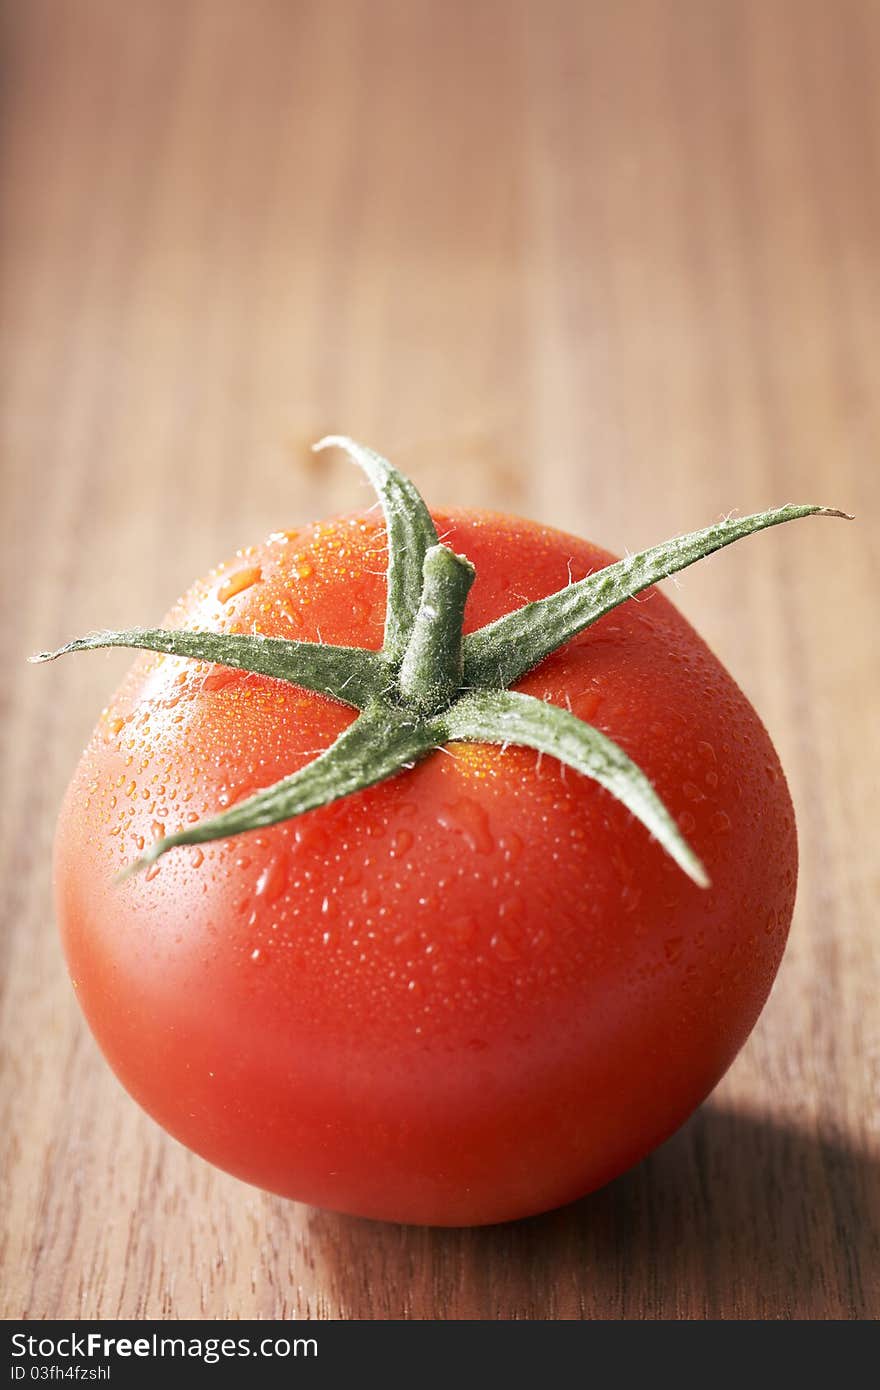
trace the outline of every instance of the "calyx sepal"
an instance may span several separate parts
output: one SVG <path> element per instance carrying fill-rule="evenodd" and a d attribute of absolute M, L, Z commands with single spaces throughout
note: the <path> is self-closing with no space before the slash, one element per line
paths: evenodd
<path fill-rule="evenodd" d="M 385 631 L 382 651 L 258 636 L 143 628 L 96 633 L 30 659 L 41 663 L 75 651 L 114 646 L 144 649 L 224 665 L 290 683 L 355 707 L 360 713 L 331 746 L 304 767 L 219 814 L 154 842 L 125 872 L 124 877 L 152 863 L 173 848 L 217 840 L 284 821 L 389 779 L 450 741 L 524 745 L 549 755 L 600 784 L 638 819 L 697 886 L 709 887 L 709 875 L 644 773 L 608 736 L 561 707 L 506 688 L 576 635 L 642 590 L 741 538 L 779 524 L 811 515 L 848 517 L 848 513 L 813 505 L 793 505 L 722 522 L 632 555 L 463 637 L 464 606 L 476 573 L 470 562 L 440 543 L 429 511 L 414 485 L 380 455 L 344 436 L 327 436 L 315 448 L 341 447 L 363 469 L 378 495 L 385 519 L 388 551 Z"/>

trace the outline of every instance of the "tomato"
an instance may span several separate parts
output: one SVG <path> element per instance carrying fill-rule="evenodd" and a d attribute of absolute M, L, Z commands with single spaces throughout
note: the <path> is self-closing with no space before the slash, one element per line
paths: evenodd
<path fill-rule="evenodd" d="M 577 635 L 516 681 L 515 689 L 572 712 L 612 738 L 646 774 L 707 870 L 711 886 L 700 888 L 607 788 L 531 748 L 456 741 L 383 781 L 294 818 L 208 843 L 179 847 L 123 882 L 117 874 L 158 836 L 197 823 L 306 765 L 355 719 L 352 708 L 268 676 L 157 653 L 141 654 L 101 718 L 63 802 L 55 850 L 56 911 L 77 996 L 102 1051 L 127 1090 L 174 1137 L 225 1170 L 265 1189 L 327 1208 L 397 1221 L 448 1225 L 498 1222 L 555 1207 L 606 1183 L 672 1133 L 714 1087 L 755 1025 L 781 960 L 795 899 L 797 852 L 792 805 L 776 752 L 753 707 L 695 631 L 660 591 L 649 588 Z M 165 626 L 381 648 L 386 597 L 383 520 L 366 512 L 271 536 L 198 582 L 170 613 Z M 587 541 L 501 514 L 455 511 L 432 514 L 445 545 L 469 558 L 477 572 L 464 614 L 467 633 L 611 564 L 613 558 Z"/>

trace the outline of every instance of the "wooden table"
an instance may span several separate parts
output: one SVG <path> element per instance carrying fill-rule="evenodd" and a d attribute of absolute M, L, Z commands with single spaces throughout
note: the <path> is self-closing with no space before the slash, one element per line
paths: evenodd
<path fill-rule="evenodd" d="M 811 1318 L 876 1316 L 878 1303 L 877 762 L 877 515 L 880 444 L 880 4 L 875 0 L 663 0 L 590 2 L 255 0 L 22 0 L 7 7 L 5 113 L 2 603 L 5 611 L 2 834 L 4 1314 L 30 1317 Z M 751 1040 L 709 1103 L 659 1152 L 611 1187 L 568 1209 L 501 1229 L 436 1232 L 348 1220 L 269 1197 L 213 1170 L 161 1133 L 125 1095 L 99 1056 L 73 1001 L 53 926 L 48 864 L 56 809 L 82 743 L 129 658 L 108 653 L 37 671 L 24 654 L 92 628 L 156 619 L 196 573 L 268 530 L 363 503 L 365 488 L 340 458 L 313 460 L 306 445 L 329 430 L 349 431 L 395 458 L 435 502 L 495 505 L 585 533 L 622 552 L 705 523 L 730 509 L 818 499 L 859 513 L 857 525 L 800 523 L 717 558 L 682 578 L 676 598 L 745 688 L 776 740 L 797 804 L 803 864 L 792 939 L 774 994 Z"/>

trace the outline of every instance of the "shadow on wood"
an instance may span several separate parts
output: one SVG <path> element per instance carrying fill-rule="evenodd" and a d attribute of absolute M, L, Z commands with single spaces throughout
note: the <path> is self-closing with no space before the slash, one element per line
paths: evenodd
<path fill-rule="evenodd" d="M 315 1211 L 310 1218 L 310 1237 L 317 1265 L 338 1298 L 339 1315 L 352 1318 L 628 1318 L 865 1318 L 878 1313 L 877 1286 L 865 1286 L 864 1273 L 880 1269 L 876 1216 L 880 1192 L 880 1159 L 853 1151 L 831 1136 L 811 1135 L 771 1120 L 705 1106 L 668 1142 L 637 1167 L 597 1193 L 556 1212 L 509 1225 L 469 1230 L 431 1230 L 383 1225 Z"/>

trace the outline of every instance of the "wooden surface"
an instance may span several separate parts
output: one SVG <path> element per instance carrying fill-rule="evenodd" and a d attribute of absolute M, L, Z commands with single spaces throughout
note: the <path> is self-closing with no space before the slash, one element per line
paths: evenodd
<path fill-rule="evenodd" d="M 878 1028 L 877 504 L 880 437 L 880 5 L 876 0 L 671 0 L 514 3 L 251 0 L 21 0 L 6 7 L 3 215 L 3 754 L 0 844 L 3 915 L 2 1310 L 6 1316 L 626 1317 L 867 1317 L 878 1306 Z M 120 1090 L 86 1031 L 66 979 L 52 918 L 48 861 L 56 809 L 82 743 L 129 658 L 101 653 L 46 670 L 25 666 L 24 654 L 95 627 L 156 620 L 196 573 L 268 530 L 361 504 L 367 492 L 344 461 L 310 458 L 306 445 L 330 429 L 365 438 L 408 469 L 432 501 L 495 505 L 582 532 L 622 552 L 740 510 L 812 499 L 857 511 L 856 525 L 800 523 L 720 556 L 682 578 L 676 598 L 748 692 L 776 740 L 797 806 L 803 864 L 792 938 L 774 994 L 751 1040 L 709 1103 L 668 1145 L 626 1177 L 574 1207 L 503 1229 L 435 1233 L 349 1220 L 274 1199 L 214 1171 L 163 1135 Z"/>

